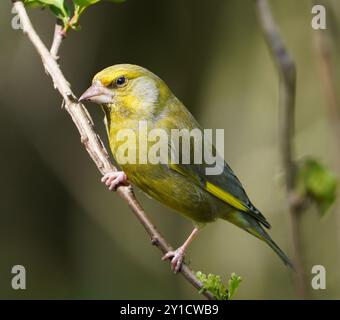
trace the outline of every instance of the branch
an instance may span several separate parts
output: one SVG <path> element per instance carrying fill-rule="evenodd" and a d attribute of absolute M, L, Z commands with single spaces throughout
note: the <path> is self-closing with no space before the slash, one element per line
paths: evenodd
<path fill-rule="evenodd" d="M 58 20 L 55 25 L 54 35 L 52 45 L 50 51 L 51 55 L 53 56 L 56 61 L 60 60 L 59 59 L 58 53 L 62 42 L 66 35 L 67 34 L 63 33 L 63 28 L 60 20 Z"/>
<path fill-rule="evenodd" d="M 302 258 L 302 249 L 300 235 L 300 217 L 302 209 L 301 203 L 301 199 L 296 195 L 295 188 L 296 166 L 293 155 L 294 118 L 295 108 L 296 74 L 296 69 L 295 64 L 288 52 L 282 40 L 276 24 L 272 16 L 267 0 L 255 0 L 258 18 L 263 34 L 276 65 L 280 78 L 280 95 L 279 106 L 281 114 L 280 131 L 280 143 L 282 162 L 285 171 L 287 198 L 291 220 L 292 239 L 294 254 L 294 263 L 296 270 L 294 282 L 297 293 L 300 298 L 307 298 L 306 284 Z"/>
<path fill-rule="evenodd" d="M 81 141 L 100 172 L 102 174 L 117 170 L 110 161 L 108 154 L 100 137 L 95 133 L 92 120 L 84 105 L 78 102 L 62 72 L 53 56 L 43 43 L 33 28 L 22 1 L 12 0 L 19 16 L 23 27 L 23 31 L 28 37 L 37 51 L 41 58 L 46 71 L 51 77 L 54 85 L 64 99 L 65 108 L 71 117 L 79 132 L 81 137 Z M 118 195 L 127 203 L 148 234 L 151 238 L 151 242 L 164 254 L 173 249 L 166 241 L 163 236 L 159 233 L 135 197 L 131 186 L 120 186 L 117 190 Z M 193 272 L 187 265 L 183 264 L 180 271 L 186 280 L 196 288 L 201 289 L 203 284 L 198 280 Z M 52 46 L 54 55 L 57 56 L 61 40 L 58 38 L 56 45 Z M 209 292 L 205 290 L 204 295 L 209 301 L 214 299 L 213 295 Z"/>

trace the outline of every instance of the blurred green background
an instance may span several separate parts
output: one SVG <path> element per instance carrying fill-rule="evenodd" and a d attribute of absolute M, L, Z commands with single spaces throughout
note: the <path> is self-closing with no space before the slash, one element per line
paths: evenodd
<path fill-rule="evenodd" d="M 60 109 L 61 99 L 45 74 L 40 59 L 23 32 L 11 29 L 11 1 L 0 1 L 0 120 L 1 155 L 0 160 L 0 298 L 89 299 L 198 299 L 202 297 L 179 275 L 172 275 L 169 264 L 161 261 L 161 253 L 151 246 L 148 236 L 123 201 L 100 183 L 100 175 L 80 143 L 78 132 L 67 114 Z M 90 8 L 80 20 L 82 31 L 71 31 L 61 48 L 61 66 L 75 93 L 79 95 L 88 87 L 94 74 L 107 66 L 119 63 L 141 64 L 163 78 L 204 127 L 225 129 L 225 158 L 243 183 L 251 199 L 273 225 L 271 235 L 288 254 L 292 255 L 289 219 L 283 184 L 278 141 L 278 76 L 258 25 L 252 0 L 215 0 L 198 2 L 193 0 L 130 0 L 118 5 L 103 2 Z M 270 4 L 284 40 L 296 62 L 298 73 L 295 147 L 297 156 L 314 155 L 333 170 L 337 170 L 337 141 L 331 127 L 327 101 L 320 76 L 314 44 L 315 32 L 311 27 L 311 0 L 271 0 Z M 220 221 L 206 227 L 189 249 L 187 259 L 194 270 L 221 275 L 225 281 L 232 271 L 243 277 L 236 299 L 292 299 L 296 298 L 290 272 L 266 245 L 230 224 Z M 340 247 L 340 212 L 335 205 L 322 220 L 314 208 L 309 209 L 302 218 L 302 233 L 305 267 L 311 296 L 318 299 L 340 299 L 339 251 Z M 191 230 L 191 223 L 138 192 L 137 196 L 159 229 L 174 247 L 179 246 Z M 49 47 L 53 36 L 54 18 L 48 11 L 30 9 L 29 14 L 37 31 Z M 11 288 L 11 267 L 17 264 L 25 265 L 27 273 L 27 290 L 17 292 Z M 325 265 L 327 272 L 327 289 L 315 291 L 310 286 L 312 265 Z M 88 105 L 100 136 L 107 142 L 101 110 L 94 105 Z M 339 64 L 339 52 L 334 49 L 332 55 L 334 70 Z M 340 1 L 330 1 L 337 15 L 340 9 Z"/>

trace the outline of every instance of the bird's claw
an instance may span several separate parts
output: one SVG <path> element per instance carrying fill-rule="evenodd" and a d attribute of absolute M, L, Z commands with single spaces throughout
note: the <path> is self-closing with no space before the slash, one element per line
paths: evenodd
<path fill-rule="evenodd" d="M 184 256 L 185 255 L 184 251 L 181 247 L 177 249 L 176 250 L 167 252 L 162 258 L 163 261 L 168 259 L 172 258 L 171 260 L 172 270 L 175 272 L 173 273 L 178 273 L 180 270 L 183 262 Z"/>
<path fill-rule="evenodd" d="M 126 174 L 122 171 L 114 171 L 107 173 L 102 177 L 101 181 L 107 185 L 110 191 L 115 191 L 119 185 L 126 185 L 128 184 L 128 180 Z"/>

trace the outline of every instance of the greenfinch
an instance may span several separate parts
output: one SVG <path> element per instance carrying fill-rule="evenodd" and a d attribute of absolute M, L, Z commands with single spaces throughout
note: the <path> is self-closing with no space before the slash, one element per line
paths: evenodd
<path fill-rule="evenodd" d="M 139 162 L 141 147 L 140 138 L 133 140 L 135 144 L 132 149 L 139 157 L 135 163 L 122 161 L 125 148 L 120 148 L 122 141 L 119 133 L 123 130 L 132 130 L 139 138 L 141 120 L 147 124 L 148 130 L 155 129 L 160 129 L 168 133 L 171 139 L 172 129 L 203 130 L 188 110 L 160 78 L 143 67 L 127 64 L 121 64 L 109 67 L 96 74 L 92 82 L 92 86 L 84 92 L 78 101 L 90 101 L 101 105 L 105 115 L 104 120 L 112 153 L 122 171 L 108 173 L 101 179 L 111 190 L 115 190 L 118 185 L 130 182 L 161 203 L 173 209 L 193 221 L 194 229 L 183 245 L 176 250 L 166 253 L 163 259 L 170 259 L 175 272 L 179 271 L 187 248 L 202 227 L 207 223 L 220 219 L 228 221 L 267 243 L 276 253 L 287 266 L 294 268 L 287 256 L 271 238 L 263 227 L 270 228 L 270 224 L 261 213 L 250 201 L 240 181 L 222 158 L 221 173 L 212 175 L 206 174 L 208 165 L 203 161 L 197 164 L 192 161 L 188 163 L 175 162 L 170 160 L 157 163 Z M 148 152 L 152 145 L 148 143 L 142 153 Z M 163 147 L 171 149 L 172 144 L 167 141 Z"/>

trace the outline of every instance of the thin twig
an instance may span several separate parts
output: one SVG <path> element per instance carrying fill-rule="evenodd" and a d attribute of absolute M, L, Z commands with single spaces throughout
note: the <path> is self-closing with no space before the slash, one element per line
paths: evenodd
<path fill-rule="evenodd" d="M 117 169 L 110 162 L 108 154 L 100 137 L 95 133 L 92 120 L 84 105 L 78 102 L 71 90 L 69 85 L 55 59 L 43 43 L 34 29 L 28 16 L 22 1 L 12 0 L 19 16 L 23 27 L 23 32 L 27 35 L 40 56 L 45 69 L 51 77 L 54 85 L 65 101 L 65 110 L 69 113 L 79 132 L 81 137 L 81 141 L 102 175 Z M 158 231 L 145 212 L 135 197 L 131 186 L 120 186 L 117 190 L 118 195 L 127 203 L 150 237 L 153 244 L 164 254 L 173 249 Z M 187 265 L 183 264 L 180 271 L 186 280 L 198 289 L 202 289 L 202 284 L 196 277 L 193 271 Z M 214 299 L 213 295 L 209 292 L 205 290 L 204 295 L 209 301 Z"/>
<path fill-rule="evenodd" d="M 51 54 L 57 62 L 59 59 L 58 52 L 59 54 L 60 47 L 65 36 L 65 35 L 63 32 L 63 28 L 60 20 L 58 20 L 55 25 L 54 35 L 52 45 L 50 51 Z"/>
<path fill-rule="evenodd" d="M 296 269 L 295 280 L 294 282 L 298 296 L 303 299 L 307 298 L 307 294 L 304 267 L 303 267 L 300 225 L 301 207 L 301 200 L 296 196 L 295 187 L 296 165 L 294 161 L 293 150 L 294 123 L 295 111 L 296 70 L 295 64 L 288 52 L 282 40 L 276 24 L 272 16 L 267 0 L 255 0 L 259 23 L 262 29 L 264 36 L 277 67 L 278 72 L 280 76 L 280 99 L 279 103 L 280 111 L 280 141 L 282 162 L 285 172 L 286 182 L 287 198 L 291 221 L 292 242 L 294 253 L 294 264 Z"/>

